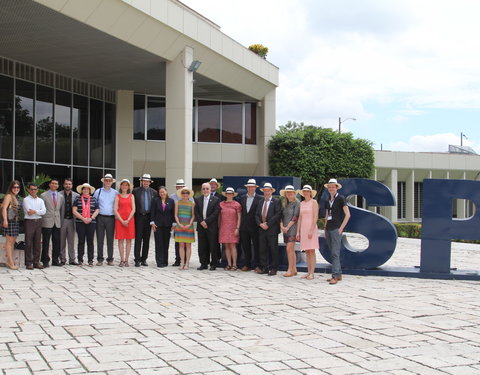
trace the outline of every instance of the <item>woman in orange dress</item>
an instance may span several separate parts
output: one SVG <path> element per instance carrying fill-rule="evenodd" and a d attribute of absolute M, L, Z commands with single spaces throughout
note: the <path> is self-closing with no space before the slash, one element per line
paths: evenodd
<path fill-rule="evenodd" d="M 131 194 L 132 186 L 128 179 L 123 179 L 120 183 L 119 193 L 116 197 L 114 203 L 114 213 L 116 218 L 115 225 L 115 237 L 118 241 L 118 245 L 121 259 L 119 266 L 122 267 L 128 267 L 129 265 L 128 260 L 130 255 L 132 239 L 135 239 L 135 224 L 134 220 L 135 208 L 135 200 L 133 194 Z"/>

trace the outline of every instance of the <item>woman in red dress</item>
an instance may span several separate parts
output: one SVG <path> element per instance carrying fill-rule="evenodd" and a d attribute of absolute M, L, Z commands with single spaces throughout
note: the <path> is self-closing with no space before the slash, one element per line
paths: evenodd
<path fill-rule="evenodd" d="M 229 187 L 221 194 L 227 197 L 225 201 L 220 202 L 219 227 L 219 242 L 225 245 L 225 252 L 228 265 L 224 270 L 230 270 L 237 271 L 237 254 L 236 245 L 239 241 L 239 231 L 241 219 L 241 206 L 239 202 L 232 200 L 239 193 L 235 193 L 234 188 Z"/>
<path fill-rule="evenodd" d="M 129 265 L 128 261 L 131 249 L 131 243 L 135 236 L 135 225 L 133 216 L 135 212 L 135 200 L 133 194 L 131 194 L 132 186 L 128 179 L 123 179 L 120 183 L 119 194 L 116 196 L 114 204 L 114 213 L 116 218 L 115 225 L 115 237 L 118 241 L 118 245 L 121 259 L 119 266 L 122 267 L 128 267 Z M 126 244 L 126 250 L 125 247 L 125 242 Z"/>

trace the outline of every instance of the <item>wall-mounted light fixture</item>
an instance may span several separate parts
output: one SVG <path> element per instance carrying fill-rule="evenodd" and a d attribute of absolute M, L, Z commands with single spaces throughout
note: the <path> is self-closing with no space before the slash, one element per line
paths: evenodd
<path fill-rule="evenodd" d="M 194 60 L 190 65 L 188 68 L 188 71 L 191 72 L 196 72 L 200 66 L 201 64 L 201 62 L 197 60 Z"/>

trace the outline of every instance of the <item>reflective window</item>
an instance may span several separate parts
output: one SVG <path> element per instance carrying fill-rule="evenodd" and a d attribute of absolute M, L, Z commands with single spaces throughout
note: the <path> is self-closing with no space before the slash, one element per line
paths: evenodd
<path fill-rule="evenodd" d="M 88 168 L 84 168 L 74 167 L 73 170 L 73 185 L 76 192 L 76 190 L 77 186 L 81 185 L 86 182 L 89 182 L 88 177 Z"/>
<path fill-rule="evenodd" d="M 134 95 L 134 139 L 141 140 L 145 140 L 145 95 Z"/>
<path fill-rule="evenodd" d="M 5 158 L 13 158 L 13 106 L 14 100 L 13 79 L 2 75 L 0 75 L 0 157 Z"/>
<path fill-rule="evenodd" d="M 56 92 L 55 111 L 55 162 L 65 164 L 71 164 L 71 113 L 72 97 L 71 93 L 57 90 Z"/>
<path fill-rule="evenodd" d="M 69 167 L 60 165 L 44 164 L 37 164 L 36 166 L 36 170 L 35 174 L 37 175 L 44 174 L 50 177 L 51 178 L 57 178 L 59 181 L 60 189 L 61 191 L 62 182 L 64 178 L 71 175 L 71 170 Z"/>
<path fill-rule="evenodd" d="M 220 142 L 220 102 L 212 101 L 198 100 L 198 142 Z"/>
<path fill-rule="evenodd" d="M 115 122 L 115 105 L 109 103 L 105 103 L 105 168 L 115 168 L 116 149 L 115 144 L 116 129 Z"/>
<path fill-rule="evenodd" d="M 34 163 L 15 162 L 14 166 L 15 170 L 15 179 L 19 180 L 22 185 L 21 194 L 25 191 L 25 186 L 34 179 Z"/>
<path fill-rule="evenodd" d="M 0 160 L 0 193 L 4 194 L 8 188 L 8 187 L 10 183 L 13 179 L 13 162 L 9 161 Z"/>
<path fill-rule="evenodd" d="M 165 140 L 165 98 L 161 97 L 147 97 L 147 140 Z"/>
<path fill-rule="evenodd" d="M 103 171 L 102 169 L 93 168 L 89 168 L 89 183 L 96 188 L 99 188 L 103 186 L 101 180 L 103 177 L 104 176 Z"/>
<path fill-rule="evenodd" d="M 256 137 L 256 103 L 245 103 L 245 144 L 257 144 Z"/>
<path fill-rule="evenodd" d="M 104 122 L 103 104 L 101 101 L 90 99 L 90 162 L 89 166 L 103 167 L 103 120 Z"/>
<path fill-rule="evenodd" d="M 34 160 L 34 84 L 32 83 L 20 80 L 16 80 L 15 113 L 15 158 L 23 160 Z"/>
<path fill-rule="evenodd" d="M 36 161 L 53 162 L 54 141 L 53 110 L 54 89 L 45 86 L 37 85 L 35 108 L 36 118 Z"/>
<path fill-rule="evenodd" d="M 78 95 L 74 95 L 72 113 L 73 148 L 73 163 L 77 165 L 81 165 L 88 166 L 88 123 L 89 119 L 88 112 L 88 98 Z"/>
<path fill-rule="evenodd" d="M 234 103 L 222 102 L 222 143 L 242 143 L 243 103 Z"/>

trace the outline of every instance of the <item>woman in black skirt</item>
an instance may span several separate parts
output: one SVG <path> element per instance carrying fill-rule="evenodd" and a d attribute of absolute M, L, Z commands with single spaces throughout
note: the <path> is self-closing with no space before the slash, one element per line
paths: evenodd
<path fill-rule="evenodd" d="M 19 234 L 19 206 L 17 196 L 20 190 L 20 182 L 14 179 L 10 184 L 4 198 L 1 209 L 2 211 L 2 221 L 3 233 L 6 238 L 6 242 L 5 246 L 7 259 L 6 266 L 10 269 L 15 270 L 19 268 L 14 264 L 13 255 L 14 245 Z"/>

